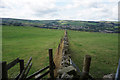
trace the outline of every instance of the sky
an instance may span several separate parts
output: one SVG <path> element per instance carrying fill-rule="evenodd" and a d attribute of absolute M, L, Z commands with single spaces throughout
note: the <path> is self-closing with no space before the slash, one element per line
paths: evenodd
<path fill-rule="evenodd" d="M 22 19 L 39 20 L 76 20 L 93 21 L 117 21 L 118 19 L 118 4 L 119 0 L 0 0 L 0 17 L 3 18 L 15 18 Z"/>

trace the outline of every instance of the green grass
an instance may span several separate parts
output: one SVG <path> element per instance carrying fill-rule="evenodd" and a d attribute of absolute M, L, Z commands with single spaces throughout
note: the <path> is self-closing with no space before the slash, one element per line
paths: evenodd
<path fill-rule="evenodd" d="M 58 30 L 44 29 L 32 27 L 28 27 L 14 26 L 3 26 L 3 39 L 2 37 L 3 42 L 2 45 L 3 43 L 2 49 L 3 47 L 2 59 L 3 61 L 7 61 L 8 63 L 19 57 L 20 59 L 24 59 L 25 60 L 25 64 L 29 59 L 31 56 L 32 58 L 32 64 L 33 62 L 32 69 L 30 70 L 30 74 L 48 65 L 48 57 L 49 59 L 48 50 L 49 48 L 53 48 L 53 52 L 55 52 L 58 44 L 59 44 L 61 36 L 62 37 L 64 33 L 64 31 L 62 30 Z M 8 71 L 9 75 L 9 77 L 14 77 L 18 72 L 19 74 L 19 64 L 17 65 Z"/>
<path fill-rule="evenodd" d="M 3 50 L 2 59 L 4 61 L 10 62 L 18 57 L 25 60 L 25 64 L 30 57 L 31 57 L 34 59 L 32 60 L 33 64 L 31 71 L 30 69 L 30 74 L 48 65 L 48 57 L 49 59 L 48 53 L 48 49 L 52 47 L 55 53 L 58 43 L 59 45 L 60 39 L 63 36 L 64 32 L 63 30 L 58 30 L 44 29 L 32 27 L 11 26 L 3 26 L 3 36 L 2 41 L 3 39 L 2 46 Z M 68 31 L 69 40 L 70 44 L 70 50 L 72 58 L 72 59 L 80 69 L 81 71 L 82 69 L 84 56 L 87 54 L 91 55 L 92 57 L 91 67 L 90 72 L 91 75 L 96 78 L 100 78 L 103 77 L 104 74 L 115 73 L 117 68 L 118 52 L 118 35 L 116 34 L 108 34 L 100 33 L 86 32 L 72 31 Z M 8 71 L 9 75 L 9 77 L 14 77 L 18 72 L 19 74 L 19 64 L 17 65 Z"/>
<path fill-rule="evenodd" d="M 106 74 L 115 73 L 117 68 L 118 58 L 118 34 L 108 34 L 102 33 L 86 32 L 72 31 L 68 31 L 69 40 L 70 44 L 70 49 L 71 55 L 73 60 L 80 69 L 81 71 L 82 69 L 84 56 L 87 54 L 91 55 L 92 56 L 92 60 L 91 64 L 90 73 L 93 77 L 97 78 L 101 78 Z"/>

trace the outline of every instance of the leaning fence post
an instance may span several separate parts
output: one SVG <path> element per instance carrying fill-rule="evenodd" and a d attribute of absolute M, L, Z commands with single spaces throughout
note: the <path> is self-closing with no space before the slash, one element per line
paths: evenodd
<path fill-rule="evenodd" d="M 54 70 L 53 67 L 54 69 L 53 62 L 53 50 L 51 49 L 49 49 L 49 63 L 50 75 L 51 80 L 54 80 Z"/>
<path fill-rule="evenodd" d="M 20 72 L 21 74 L 24 69 L 24 60 L 20 60 Z"/>
<path fill-rule="evenodd" d="M 82 77 L 84 78 L 87 78 L 89 74 L 90 66 L 91 60 L 91 56 L 90 55 L 86 55 L 84 58 L 83 67 L 83 71 L 82 69 L 83 75 Z"/>
<path fill-rule="evenodd" d="M 5 61 L 3 62 L 2 63 L 2 80 L 8 80 L 7 67 L 7 62 Z"/>

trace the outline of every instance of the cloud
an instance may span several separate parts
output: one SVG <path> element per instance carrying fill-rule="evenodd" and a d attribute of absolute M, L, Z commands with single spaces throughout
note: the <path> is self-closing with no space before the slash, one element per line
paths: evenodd
<path fill-rule="evenodd" d="M 110 20 L 108 21 L 117 20 L 118 18 L 118 9 L 117 5 L 118 7 L 118 2 L 117 0 L 115 1 L 116 0 L 111 0 L 107 2 L 106 2 L 103 0 L 96 0 L 98 1 L 92 0 L 87 1 L 89 0 L 74 0 L 73 3 L 74 4 L 70 4 L 66 5 L 66 7 L 64 9 L 65 13 L 66 13 L 72 16 L 70 16 L 63 14 L 66 16 L 63 16 L 65 20 L 66 17 L 70 19 L 81 20 Z"/>
<path fill-rule="evenodd" d="M 33 19 L 37 17 L 41 17 L 47 14 L 47 15 L 53 13 L 57 12 L 56 8 L 55 7 L 54 0 L 48 0 L 50 1 L 46 0 L 1 0 L 0 7 L 0 13 L 1 11 L 0 16 L 3 17 L 8 17 L 23 18 L 29 18 Z"/>
<path fill-rule="evenodd" d="M 0 0 L 0 17 L 13 18 L 33 19 L 43 20 L 57 19 L 63 19 L 81 20 L 117 20 L 118 14 L 118 10 L 117 3 L 118 5 L 118 0 L 107 0 L 109 1 L 103 0 L 68 0 L 70 1 L 64 0 Z"/>

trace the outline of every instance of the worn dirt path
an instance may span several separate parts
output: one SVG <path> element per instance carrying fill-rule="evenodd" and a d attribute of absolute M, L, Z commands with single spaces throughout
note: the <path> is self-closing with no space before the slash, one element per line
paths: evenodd
<path fill-rule="evenodd" d="M 62 40 L 62 42 L 60 44 L 59 52 L 57 49 L 55 54 L 54 57 L 54 62 L 56 66 L 55 71 L 54 69 L 54 74 L 55 78 L 57 75 L 57 71 L 60 67 L 62 65 L 60 65 L 62 58 L 62 52 L 64 44 L 64 40 Z"/>

